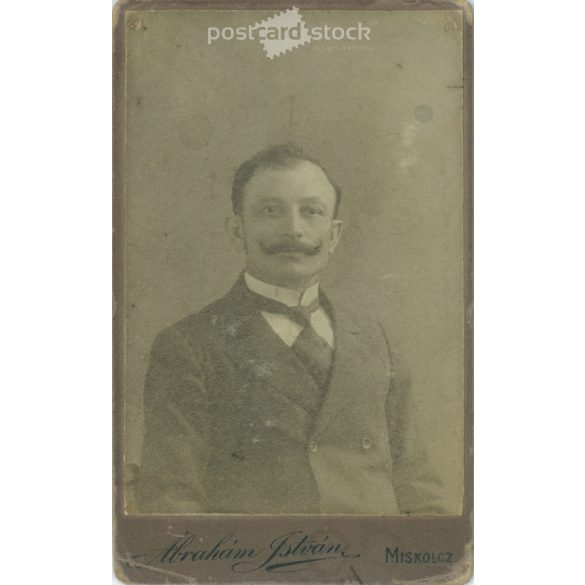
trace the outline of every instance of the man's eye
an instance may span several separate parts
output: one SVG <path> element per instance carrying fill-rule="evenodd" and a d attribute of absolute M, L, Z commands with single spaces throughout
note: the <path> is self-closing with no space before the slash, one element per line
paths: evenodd
<path fill-rule="evenodd" d="M 262 214 L 267 215 L 275 215 L 277 214 L 279 210 L 277 206 L 264 206 L 260 211 Z"/>
<path fill-rule="evenodd" d="M 311 207 L 306 210 L 306 212 L 307 214 L 312 216 L 319 215 L 323 215 L 323 210 L 319 208 L 315 207 Z"/>

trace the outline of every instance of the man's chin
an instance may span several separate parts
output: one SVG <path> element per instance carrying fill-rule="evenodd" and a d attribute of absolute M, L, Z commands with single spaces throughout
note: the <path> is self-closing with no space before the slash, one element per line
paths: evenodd
<path fill-rule="evenodd" d="M 270 271 L 264 270 L 265 278 L 268 282 L 275 283 L 279 283 L 283 286 L 290 288 L 296 288 L 301 285 L 308 283 L 315 279 L 319 272 L 318 268 L 312 263 L 308 259 L 305 255 L 298 256 L 294 253 L 287 253 L 286 255 L 280 254 L 274 256 L 278 259 L 278 265 L 273 266 Z"/>
<path fill-rule="evenodd" d="M 284 261 L 288 261 L 296 263 L 301 263 L 307 261 L 307 255 L 301 252 L 279 252 L 274 255 Z"/>

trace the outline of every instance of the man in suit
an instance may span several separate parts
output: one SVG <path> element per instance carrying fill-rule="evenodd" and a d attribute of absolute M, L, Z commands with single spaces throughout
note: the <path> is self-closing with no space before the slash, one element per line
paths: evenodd
<path fill-rule="evenodd" d="M 231 239 L 245 252 L 246 268 L 226 296 L 163 331 L 154 342 L 144 393 L 145 427 L 143 455 L 137 500 L 140 513 L 273 513 L 390 514 L 441 513 L 441 485 L 430 472 L 424 449 L 416 445 L 416 431 L 410 408 L 411 395 L 407 377 L 402 374 L 381 325 L 362 314 L 363 299 L 356 299 L 352 307 L 343 306 L 320 290 L 318 279 L 341 238 L 342 223 L 337 214 L 342 193 L 322 166 L 292 144 L 268 148 L 244 163 L 235 174 L 232 193 L 233 216 L 226 223 Z"/>

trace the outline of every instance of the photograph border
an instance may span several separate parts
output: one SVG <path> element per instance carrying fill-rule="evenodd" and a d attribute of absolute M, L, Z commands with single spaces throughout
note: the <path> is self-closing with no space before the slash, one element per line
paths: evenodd
<path fill-rule="evenodd" d="M 401 580 L 447 583 L 465 583 L 472 575 L 473 446 L 473 36 L 472 7 L 465 2 L 454 0 L 375 0 L 371 2 L 354 0 L 297 1 L 293 2 L 250 0 L 221 2 L 217 0 L 122 0 L 114 6 L 113 25 L 113 410 L 114 565 L 117 577 L 122 581 L 136 583 L 162 583 L 173 577 L 177 583 L 201 581 L 220 583 L 249 582 L 315 583 L 339 581 L 341 573 L 350 582 L 368 583 Z M 128 514 L 125 509 L 125 390 L 124 386 L 125 350 L 125 131 L 125 82 L 126 52 L 124 14 L 133 10 L 284 10 L 294 5 L 301 10 L 460 10 L 463 14 L 463 158 L 464 180 L 463 224 L 464 228 L 464 451 L 464 494 L 462 515 L 445 516 L 283 515 L 198 514 L 181 515 Z M 266 545 L 273 537 L 298 531 L 310 534 L 323 533 L 324 529 L 357 549 L 362 557 L 344 563 L 342 569 L 333 564 L 315 571 L 291 573 L 259 572 L 243 575 L 233 573 L 225 563 L 185 563 L 163 567 L 151 560 L 179 535 L 194 534 L 208 538 L 210 543 L 227 533 L 237 534 L 239 542 Z M 389 563 L 385 557 L 387 547 L 414 552 L 451 552 L 452 562 L 407 563 Z"/>

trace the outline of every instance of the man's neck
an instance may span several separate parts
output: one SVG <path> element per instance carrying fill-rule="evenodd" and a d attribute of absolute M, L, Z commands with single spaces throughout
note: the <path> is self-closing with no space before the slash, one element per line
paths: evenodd
<path fill-rule="evenodd" d="M 309 306 L 314 300 L 318 298 L 319 285 L 317 280 L 304 289 L 298 290 L 269 283 L 257 278 L 246 271 L 244 275 L 245 281 L 249 289 L 256 293 L 284 304 L 288 306 Z"/>

